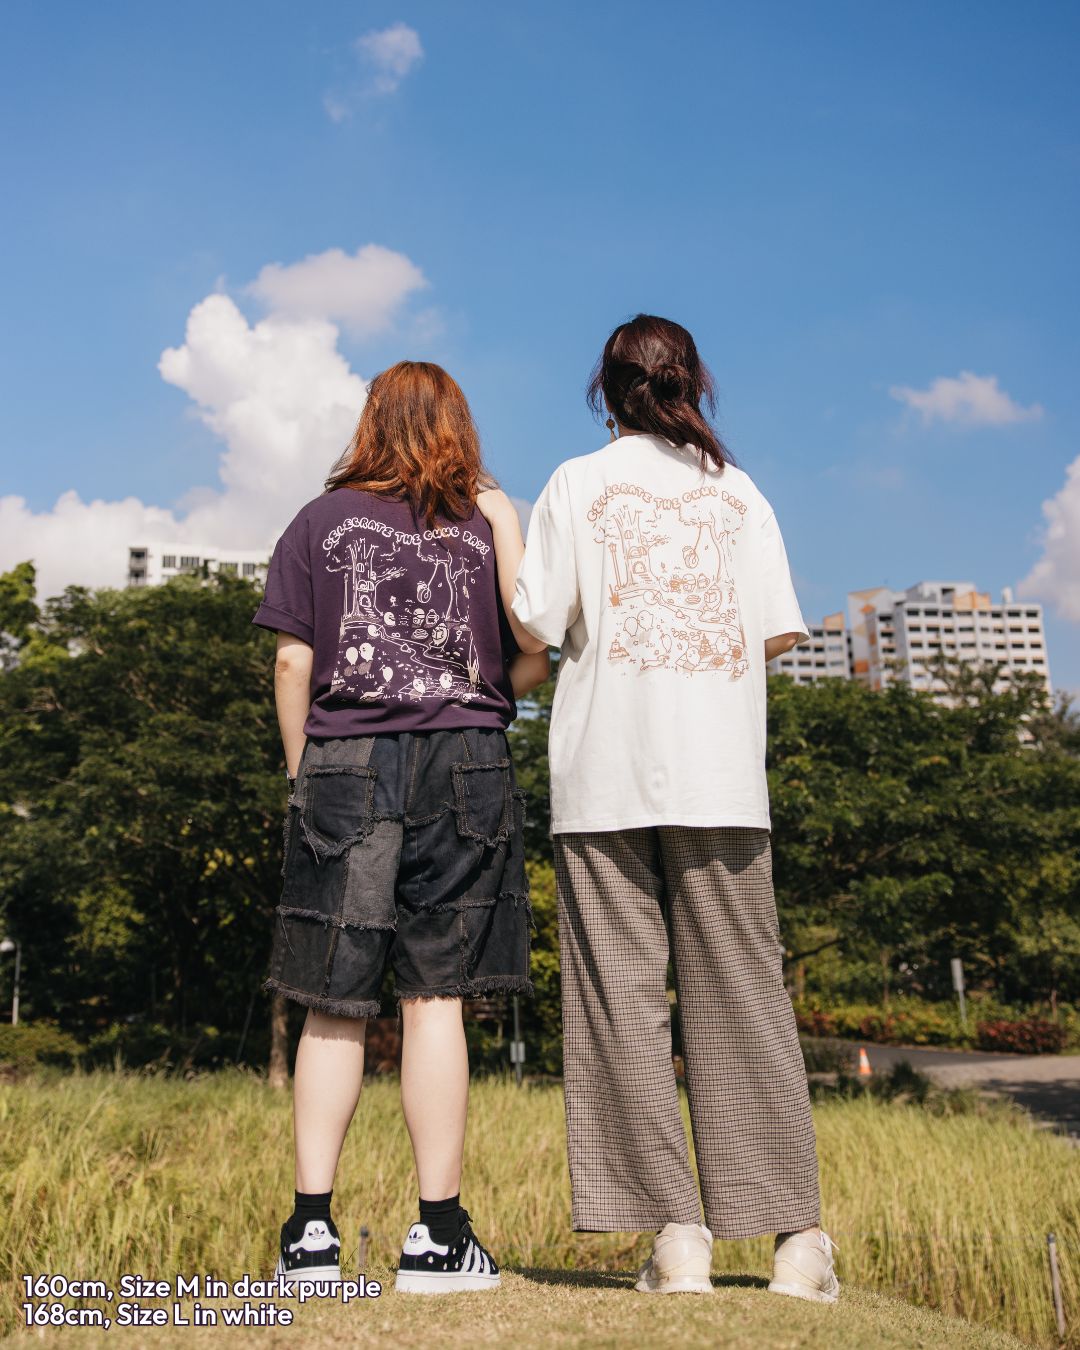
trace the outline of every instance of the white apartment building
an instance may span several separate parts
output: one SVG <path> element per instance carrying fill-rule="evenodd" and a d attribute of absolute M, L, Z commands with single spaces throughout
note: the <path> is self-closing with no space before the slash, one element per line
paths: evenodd
<path fill-rule="evenodd" d="M 771 673 L 782 673 L 792 676 L 799 684 L 812 684 L 828 678 L 850 678 L 852 661 L 850 633 L 846 626 L 843 611 L 825 616 L 820 626 L 809 625 L 809 641 L 768 662 L 767 670 Z"/>
<path fill-rule="evenodd" d="M 204 565 L 212 572 L 230 572 L 249 579 L 264 579 L 269 563 L 269 552 L 265 550 L 220 549 L 186 543 L 129 546 L 128 584 L 136 586 L 158 585 L 181 573 L 198 571 Z"/>
<path fill-rule="evenodd" d="M 922 581 L 900 592 L 883 586 L 848 593 L 846 626 L 843 612 L 826 617 L 821 627 L 812 629 L 809 642 L 769 662 L 769 672 L 790 674 L 798 683 L 811 683 L 835 675 L 857 679 L 879 690 L 898 678 L 917 688 L 935 689 L 924 664 L 940 652 L 955 660 L 1002 662 L 1006 671 L 1029 670 L 1042 675 L 1048 692 L 1052 692 L 1041 605 L 1032 602 L 1016 603 L 1010 588 L 1005 588 L 998 604 L 968 581 Z M 847 655 L 843 669 L 838 659 L 841 647 Z"/>

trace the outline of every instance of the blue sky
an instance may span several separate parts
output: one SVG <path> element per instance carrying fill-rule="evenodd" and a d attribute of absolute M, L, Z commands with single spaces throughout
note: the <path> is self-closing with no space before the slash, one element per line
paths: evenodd
<path fill-rule="evenodd" d="M 69 489 L 97 509 L 85 519 L 119 559 L 133 517 L 107 505 L 129 498 L 178 519 L 222 483 L 222 454 L 231 446 L 255 505 L 247 527 L 274 537 L 333 458 L 323 438 L 261 460 L 252 433 L 241 444 L 214 403 L 217 375 L 163 379 L 160 354 L 183 345 L 190 312 L 209 295 L 226 295 L 253 326 L 272 309 L 268 287 L 248 289 L 267 265 L 374 244 L 406 258 L 426 284 L 398 287 L 379 321 L 335 313 L 337 351 L 362 378 L 402 355 L 439 360 L 459 379 L 473 403 L 490 464 L 513 496 L 533 499 L 558 461 L 603 443 L 581 396 L 589 369 L 611 326 L 639 309 L 670 315 L 690 327 L 719 381 L 721 433 L 777 509 L 808 619 L 842 607 L 848 588 L 965 577 L 994 592 L 1025 580 L 1046 604 L 1054 684 L 1080 690 L 1080 476 L 1065 477 L 1080 453 L 1077 306 L 1080 128 L 1075 68 L 1080 12 L 1071 4 L 517 4 L 211 3 L 90 5 L 9 0 L 0 14 L 0 164 L 7 197 L 0 340 L 2 492 L 26 499 L 9 509 L 0 565 L 53 549 L 42 577 L 102 582 L 90 543 L 71 550 L 56 499 Z M 402 24 L 416 37 L 385 49 L 356 41 Z M 287 454 L 307 454 L 306 477 L 291 480 Z M 1055 533 L 1046 541 L 1043 503 L 1054 503 Z"/>

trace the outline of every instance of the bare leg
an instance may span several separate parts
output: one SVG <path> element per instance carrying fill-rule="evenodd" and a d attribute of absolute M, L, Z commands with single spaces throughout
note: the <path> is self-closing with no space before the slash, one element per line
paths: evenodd
<path fill-rule="evenodd" d="M 295 1186 L 298 1192 L 316 1194 L 331 1191 L 343 1142 L 358 1103 L 363 1077 L 366 1020 L 332 1016 L 309 1009 L 297 1051 L 294 1075 L 294 1127 L 296 1154 Z"/>
<path fill-rule="evenodd" d="M 460 999 L 411 999 L 402 1001 L 403 1043 L 401 1078 L 402 1106 L 415 1157 L 420 1196 L 426 1200 L 442 1200 L 459 1193 L 468 1102 L 469 1070 Z"/>

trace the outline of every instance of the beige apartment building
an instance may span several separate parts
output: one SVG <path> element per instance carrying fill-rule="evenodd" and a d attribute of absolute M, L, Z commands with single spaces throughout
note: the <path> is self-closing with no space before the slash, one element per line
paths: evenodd
<path fill-rule="evenodd" d="M 802 684 L 835 677 L 854 678 L 878 690 L 897 678 L 917 688 L 933 689 L 924 664 L 940 651 L 955 660 L 1002 662 L 1007 671 L 1026 670 L 1039 673 L 1052 693 L 1041 605 L 1031 602 L 1017 603 L 1010 588 L 1005 588 L 998 604 L 970 582 L 922 581 L 903 591 L 880 587 L 848 592 L 847 609 L 825 617 L 821 626 L 811 628 L 809 641 L 768 663 L 770 673 L 786 673 Z"/>

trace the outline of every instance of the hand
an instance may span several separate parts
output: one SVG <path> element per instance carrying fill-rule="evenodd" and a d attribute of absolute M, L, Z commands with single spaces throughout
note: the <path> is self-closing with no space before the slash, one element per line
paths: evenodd
<path fill-rule="evenodd" d="M 494 488 L 479 492 L 476 499 L 476 505 L 481 514 L 489 524 L 494 524 L 496 519 L 507 511 L 514 512 L 514 508 L 506 493 L 501 488 Z"/>

